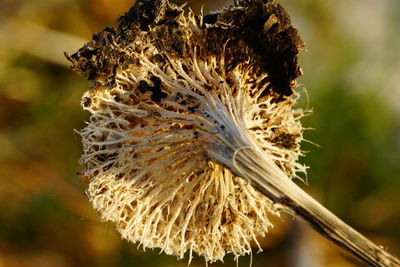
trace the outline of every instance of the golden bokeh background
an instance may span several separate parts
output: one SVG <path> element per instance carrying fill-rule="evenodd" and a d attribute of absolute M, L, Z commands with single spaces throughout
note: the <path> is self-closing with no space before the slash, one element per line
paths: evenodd
<path fill-rule="evenodd" d="M 126 266 L 145 267 L 187 266 L 187 259 L 179 261 L 156 250 L 143 251 L 135 245 L 120 239 L 111 223 L 101 222 L 84 195 L 85 188 L 75 174 L 80 168 L 77 162 L 81 151 L 80 137 L 72 130 L 82 128 L 89 115 L 80 108 L 80 97 L 88 87 L 86 80 L 71 71 L 62 52 L 74 52 L 91 38 L 92 34 L 111 24 L 133 4 L 130 0 L 1 0 L 0 5 L 0 267 Z M 293 23 L 300 31 L 306 43 L 306 51 L 302 53 L 300 62 L 305 73 L 299 82 L 307 88 L 299 105 L 312 108 L 315 113 L 303 120 L 306 127 L 316 128 L 305 133 L 305 137 L 321 147 L 304 142 L 303 148 L 310 152 L 301 161 L 310 166 L 308 178 L 309 184 L 301 186 L 340 217 L 376 242 L 382 244 L 395 254 L 400 255 L 400 27 L 400 2 L 396 0 L 280 0 L 292 16 Z M 362 265 L 299 222 L 285 215 L 284 220 L 275 220 L 275 228 L 262 242 L 264 252 L 253 255 L 253 267 L 342 267 Z M 223 8 L 229 1 L 192 1 L 187 4 L 198 14 L 204 4 L 204 11 Z M 227 255 L 225 265 L 217 263 L 208 266 L 236 266 L 232 256 Z M 238 266 L 249 266 L 249 256 L 240 258 Z M 204 261 L 197 256 L 191 266 L 205 266 Z"/>

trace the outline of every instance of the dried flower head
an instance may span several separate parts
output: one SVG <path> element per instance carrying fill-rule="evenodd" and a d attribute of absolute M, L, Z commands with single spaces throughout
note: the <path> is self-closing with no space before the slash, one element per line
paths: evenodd
<path fill-rule="evenodd" d="M 254 0 L 238 1 L 221 11 L 195 17 L 191 11 L 185 16 L 183 9 L 163 0 L 138 0 L 134 7 L 114 25 L 94 35 L 93 39 L 75 54 L 68 57 L 74 70 L 88 77 L 91 88 L 82 97 L 82 107 L 91 113 L 90 121 L 81 133 L 84 149 L 81 162 L 84 168 L 81 173 L 88 182 L 87 197 L 103 219 L 113 221 L 124 239 L 134 242 L 138 242 L 145 248 L 160 248 L 166 253 L 183 257 L 186 251 L 204 256 L 207 263 L 222 259 L 227 252 L 238 256 L 251 253 L 251 242 L 266 234 L 271 225 L 268 217 L 270 213 L 277 214 L 272 208 L 272 201 L 254 189 L 242 175 L 246 166 L 242 159 L 246 148 L 268 156 L 273 164 L 291 178 L 296 177 L 298 172 L 305 172 L 305 168 L 296 161 L 301 154 L 299 144 L 302 139 L 302 127 L 298 119 L 303 116 L 303 110 L 294 108 L 298 95 L 292 88 L 296 87 L 295 80 L 301 73 L 297 63 L 297 55 L 303 45 L 287 14 L 278 3 L 268 0 Z"/>

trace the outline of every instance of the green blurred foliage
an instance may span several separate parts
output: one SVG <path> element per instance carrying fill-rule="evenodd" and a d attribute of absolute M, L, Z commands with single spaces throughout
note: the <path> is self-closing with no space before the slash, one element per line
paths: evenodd
<path fill-rule="evenodd" d="M 0 266 L 186 266 L 188 261 L 179 261 L 156 250 L 143 252 L 141 248 L 120 239 L 112 224 L 101 222 L 84 195 L 85 188 L 74 173 L 80 168 L 77 162 L 81 151 L 80 138 L 72 130 L 82 128 L 89 115 L 79 107 L 80 97 L 87 87 L 87 81 L 70 71 L 62 52 L 74 52 L 95 32 L 113 23 L 117 17 L 129 9 L 132 3 L 127 0 L 43 0 L 37 1 L 15 0 L 3 0 L 0 6 Z M 327 1 L 323 0 L 282 0 L 306 42 L 306 50 L 300 57 L 305 74 L 300 80 L 300 92 L 303 85 L 307 89 L 299 106 L 313 108 L 313 113 L 303 121 L 306 127 L 316 128 L 305 132 L 305 138 L 321 147 L 305 142 L 302 147 L 309 152 L 301 161 L 310 166 L 308 178 L 309 186 L 302 186 L 347 222 L 378 243 L 384 244 L 394 253 L 400 254 L 400 166 L 399 162 L 400 148 L 400 90 L 398 85 L 400 81 L 400 37 L 398 30 L 400 23 L 400 2 L 395 0 L 368 1 L 354 0 Z M 285 216 L 284 222 L 276 219 L 274 230 L 261 242 L 264 252 L 253 256 L 253 266 L 361 266 L 305 226 Z M 197 14 L 203 4 L 205 12 L 222 7 L 230 1 L 192 1 L 188 4 Z M 208 266 L 236 266 L 233 258 L 228 255 L 225 264 L 217 263 Z M 196 257 L 191 266 L 205 266 L 201 258 Z M 250 257 L 242 257 L 239 266 L 248 266 Z"/>

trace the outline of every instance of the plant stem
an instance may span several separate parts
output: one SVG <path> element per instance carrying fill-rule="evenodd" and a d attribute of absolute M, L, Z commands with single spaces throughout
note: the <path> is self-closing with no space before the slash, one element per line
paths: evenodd
<path fill-rule="evenodd" d="M 400 266 L 400 260 L 389 253 L 381 246 L 375 244 L 349 226 L 314 199 L 305 192 L 286 176 L 284 172 L 280 170 L 278 166 L 262 152 L 255 148 L 242 149 L 242 150 L 234 156 L 231 170 L 238 175 L 250 181 L 253 186 L 276 203 L 275 207 L 305 221 L 313 227 L 319 233 L 370 266 L 379 267 L 391 267 Z"/>

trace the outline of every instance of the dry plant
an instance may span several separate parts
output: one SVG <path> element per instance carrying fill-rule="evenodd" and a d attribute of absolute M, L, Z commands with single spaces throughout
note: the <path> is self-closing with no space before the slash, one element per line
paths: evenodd
<path fill-rule="evenodd" d="M 195 16 L 191 11 L 185 16 L 183 9 L 163 0 L 138 0 L 133 8 L 118 20 L 117 24 L 94 35 L 93 39 L 76 53 L 68 57 L 74 70 L 88 78 L 91 88 L 82 97 L 82 106 L 92 114 L 86 127 L 80 132 L 85 150 L 80 161 L 84 168 L 80 173 L 88 184 L 87 197 L 103 219 L 113 221 L 124 239 L 139 243 L 145 248 L 159 248 L 166 253 L 183 258 L 187 251 L 203 255 L 207 263 L 222 260 L 225 254 L 233 253 L 236 257 L 251 253 L 251 242 L 266 234 L 272 226 L 268 217 L 283 211 L 305 220 L 318 231 L 371 266 L 399 266 L 399 261 L 346 225 L 303 191 L 291 180 L 306 172 L 306 167 L 298 163 L 303 128 L 299 120 L 307 112 L 295 107 L 299 94 L 296 90 L 296 78 L 302 74 L 297 62 L 297 55 L 304 45 L 296 29 L 291 26 L 290 18 L 280 5 L 270 0 L 240 0 L 220 11 L 205 15 Z"/>

